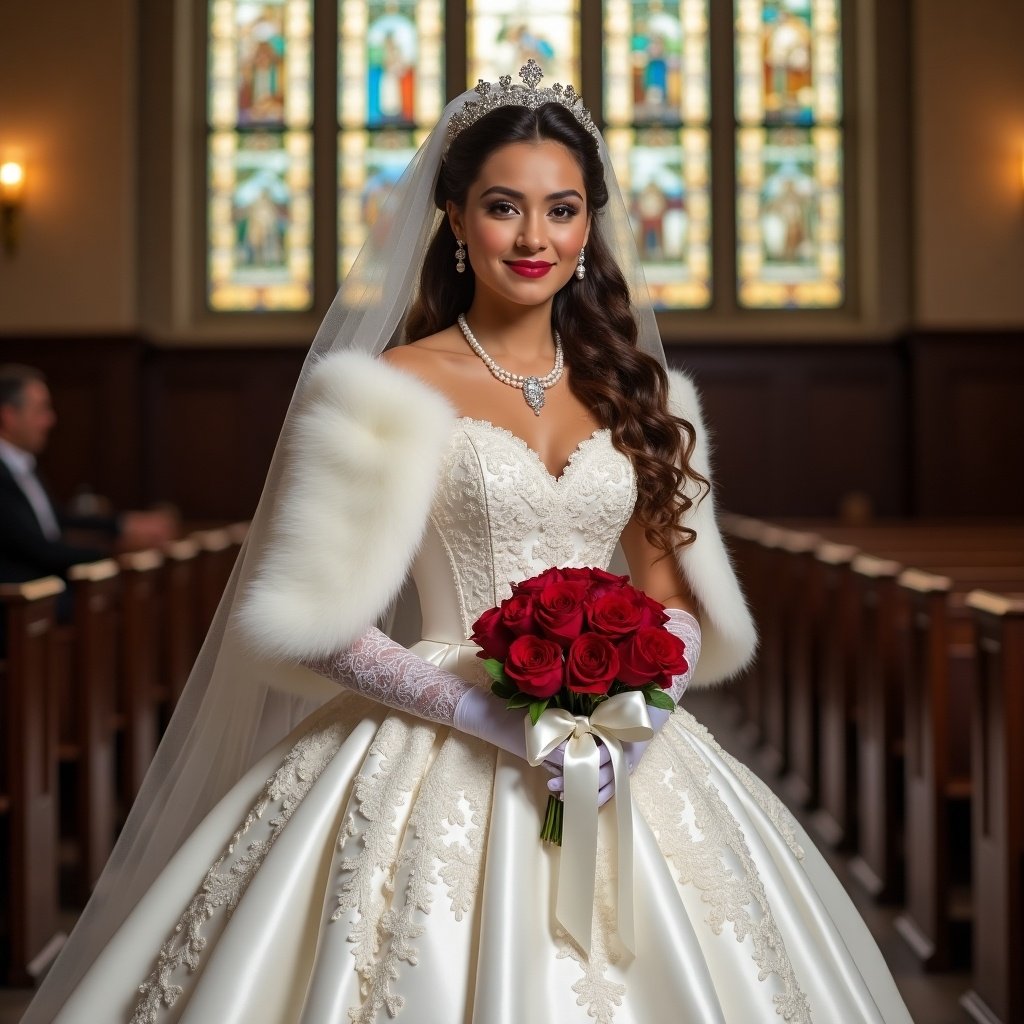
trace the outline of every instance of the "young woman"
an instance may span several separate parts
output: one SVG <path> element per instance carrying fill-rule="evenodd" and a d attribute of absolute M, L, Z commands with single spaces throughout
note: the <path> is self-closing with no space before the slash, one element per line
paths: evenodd
<path fill-rule="evenodd" d="M 672 692 L 735 675 L 753 655 L 755 633 L 715 523 L 705 431 L 692 385 L 666 369 L 654 319 L 635 271 L 636 251 L 600 136 L 572 90 L 538 88 L 536 67 L 526 66 L 523 86 L 504 80 L 454 100 L 392 197 L 313 345 L 245 552 L 150 778 L 89 909 L 25 1021 L 303 1022 L 408 1020 L 417 1024 L 557 1022 L 909 1022 L 881 955 L 839 884 L 783 805 L 684 710 L 650 713 L 654 739 L 626 745 L 632 804 L 633 872 L 620 872 L 613 809 L 600 812 L 595 877 L 585 877 L 536 835 L 548 794 L 562 790 L 563 749 L 535 768 L 526 759 L 523 720 L 492 695 L 470 636 L 475 618 L 510 594 L 510 584 L 551 567 L 608 566 L 620 543 L 633 583 L 670 608 L 669 628 L 684 640 L 689 667 Z M 374 626 L 409 577 L 418 595 L 422 638 L 406 649 Z M 604 762 L 596 802 L 604 805 L 616 786 Z M 400 344 L 377 358 L 404 319 Z"/>

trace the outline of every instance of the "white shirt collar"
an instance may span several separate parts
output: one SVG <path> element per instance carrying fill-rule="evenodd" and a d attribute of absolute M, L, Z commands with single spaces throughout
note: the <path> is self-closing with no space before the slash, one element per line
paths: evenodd
<path fill-rule="evenodd" d="M 0 458 L 4 461 L 15 477 L 21 477 L 34 473 L 36 462 L 34 455 L 20 448 L 3 438 L 0 438 Z"/>

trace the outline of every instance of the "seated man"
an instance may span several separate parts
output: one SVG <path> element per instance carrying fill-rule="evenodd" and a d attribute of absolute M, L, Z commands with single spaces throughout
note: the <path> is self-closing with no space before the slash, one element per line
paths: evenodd
<path fill-rule="evenodd" d="M 122 548 L 157 546 L 173 538 L 177 529 L 174 517 L 164 512 L 131 512 L 111 517 L 68 518 L 59 516 L 35 472 L 36 458 L 43 450 L 56 420 L 44 374 L 30 367 L 10 365 L 0 367 L 0 582 L 21 582 L 48 575 L 65 576 L 71 565 L 104 557 L 109 552 L 67 543 L 62 535 L 65 528 L 80 528 L 105 533 Z"/>

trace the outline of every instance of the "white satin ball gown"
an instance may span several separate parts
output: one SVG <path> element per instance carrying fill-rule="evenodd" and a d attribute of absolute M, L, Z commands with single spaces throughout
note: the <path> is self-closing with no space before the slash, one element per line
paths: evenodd
<path fill-rule="evenodd" d="M 183 845 L 95 963 L 57 1019 L 62 1023 L 312 1024 L 405 1020 L 413 1024 L 585 1024 L 707 1024 L 905 1022 L 910 1019 L 878 949 L 839 883 L 788 811 L 758 779 L 717 745 L 681 704 L 648 749 L 632 780 L 634 805 L 636 957 L 618 945 L 611 804 L 601 812 L 592 952 L 588 959 L 554 921 L 554 894 L 560 850 L 540 844 L 537 833 L 547 797 L 545 772 L 478 740 L 343 690 L 242 777 Z M 508 594 L 508 584 L 554 565 L 607 566 L 637 497 L 634 471 L 603 429 L 582 442 L 558 479 L 521 439 L 485 421 L 457 419 L 413 573 L 421 599 L 424 637 L 413 651 L 481 686 L 489 685 L 466 637 L 476 616 Z"/>

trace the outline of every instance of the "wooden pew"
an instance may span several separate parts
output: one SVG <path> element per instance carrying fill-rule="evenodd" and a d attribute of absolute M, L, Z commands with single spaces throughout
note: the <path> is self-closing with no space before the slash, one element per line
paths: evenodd
<path fill-rule="evenodd" d="M 212 622 L 230 575 L 242 541 L 227 528 L 221 528 L 194 532 L 190 537 L 197 543 L 199 550 L 196 566 L 197 582 L 197 628 L 201 642 Z"/>
<path fill-rule="evenodd" d="M 855 675 L 857 707 L 857 785 L 858 831 L 857 854 L 850 862 L 850 871 L 875 898 L 888 901 L 902 894 L 901 821 L 903 800 L 902 767 L 903 689 L 901 646 L 906 640 L 907 610 L 895 583 L 903 567 L 893 560 L 859 554 L 850 565 L 863 619 L 855 652 L 857 669 Z"/>
<path fill-rule="evenodd" d="M 164 561 L 160 581 L 163 622 L 161 642 L 163 672 L 162 685 L 168 712 L 173 709 L 186 683 L 199 650 L 203 634 L 199 631 L 198 588 L 196 569 L 199 547 L 195 539 L 182 539 L 164 547 Z"/>
<path fill-rule="evenodd" d="M 813 684 L 818 696 L 818 759 L 816 765 L 807 766 L 801 757 L 796 758 L 794 768 L 818 777 L 818 805 L 811 818 L 813 828 L 820 838 L 833 847 L 847 849 L 855 846 L 857 840 L 856 647 L 861 626 L 861 610 L 850 565 L 859 552 L 854 546 L 821 541 L 815 549 L 815 570 L 821 579 L 820 589 L 811 591 L 811 598 L 820 593 L 823 600 L 819 614 L 820 643 L 811 654 L 814 666 Z"/>
<path fill-rule="evenodd" d="M 71 671 L 61 701 L 60 759 L 69 776 L 69 820 L 71 844 L 67 878 L 67 899 L 74 904 L 84 904 L 108 857 L 116 834 L 116 804 L 115 715 L 119 661 L 119 616 L 120 570 L 115 560 L 102 561 L 73 566 L 68 574 L 73 598 L 73 622 L 69 639 Z"/>
<path fill-rule="evenodd" d="M 1010 551 L 923 549 L 918 550 L 918 539 L 911 535 L 904 546 L 890 540 L 886 546 L 890 559 L 859 555 L 851 564 L 864 617 L 857 650 L 857 744 L 859 825 L 858 854 L 850 864 L 851 873 L 880 901 L 902 898 L 904 886 L 904 795 L 905 693 L 910 643 L 910 610 L 906 593 L 897 586 L 897 578 L 909 562 L 922 560 L 929 569 L 969 581 L 1019 580 L 1024 576 L 1024 566 L 1007 566 L 1002 563 L 1016 554 Z"/>
<path fill-rule="evenodd" d="M 0 603 L 5 624 L 6 658 L 0 665 L 0 826 L 4 835 L 0 872 L 3 888 L 0 963 L 6 984 L 26 985 L 37 979 L 60 949 L 65 937 L 58 929 L 58 818 L 57 745 L 52 648 L 57 599 L 66 587 L 56 576 L 31 582 L 0 586 Z"/>
<path fill-rule="evenodd" d="M 1014 1024 L 1024 1019 L 1024 794 L 1024 594 L 1000 595 L 985 591 L 973 591 L 966 599 L 975 621 L 977 681 L 974 691 L 971 740 L 972 780 L 976 797 L 972 802 L 973 901 L 974 910 L 972 987 L 960 1002 L 972 1020 L 989 1024 Z"/>
<path fill-rule="evenodd" d="M 165 558 L 160 552 L 149 550 L 122 555 L 119 560 L 122 575 L 120 631 L 120 685 L 118 697 L 117 718 L 121 729 L 120 764 L 117 775 L 122 811 L 126 814 L 135 798 L 154 755 L 160 732 L 160 711 L 169 694 L 162 686 L 162 664 L 161 635 L 164 629 L 161 596 L 161 571 Z"/>
<path fill-rule="evenodd" d="M 764 634 L 770 596 L 770 577 L 766 563 L 767 557 L 762 537 L 765 532 L 774 530 L 761 521 L 742 516 L 727 516 L 724 521 L 750 608 L 759 632 L 759 648 L 757 657 L 739 681 L 738 702 L 743 740 L 750 748 L 760 744 L 763 734 L 762 709 L 764 705 L 763 694 Z"/>
<path fill-rule="evenodd" d="M 906 909 L 895 921 L 895 928 L 928 969 L 948 969 L 954 961 L 954 945 L 966 929 L 970 914 L 954 898 L 955 859 L 963 859 L 968 836 L 952 825 L 969 809 L 970 781 L 969 709 L 973 677 L 973 624 L 953 578 L 913 569 L 902 572 L 898 581 L 910 607 L 910 638 L 905 685 L 905 818 L 907 874 Z"/>

